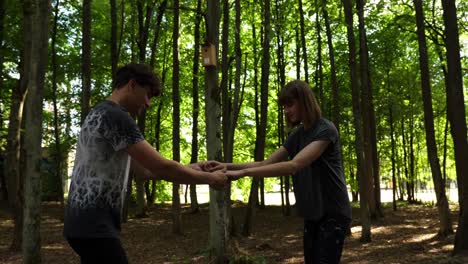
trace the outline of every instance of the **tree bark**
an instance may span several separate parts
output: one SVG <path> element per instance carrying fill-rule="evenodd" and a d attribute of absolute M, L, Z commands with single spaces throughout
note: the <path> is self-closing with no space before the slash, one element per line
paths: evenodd
<path fill-rule="evenodd" d="M 81 124 L 83 123 L 86 117 L 90 110 L 91 84 L 91 29 L 92 17 L 91 12 L 92 0 L 83 0 L 83 6 L 82 29 L 82 53 L 81 60 L 82 82 L 81 112 Z"/>
<path fill-rule="evenodd" d="M 463 90 L 463 81 L 460 54 L 459 33 L 458 29 L 456 8 L 454 0 L 442 1 L 445 30 L 445 40 L 448 71 L 448 84 L 446 88 L 448 114 L 454 145 L 455 159 L 458 185 L 459 201 L 460 208 L 458 225 L 455 237 L 454 250 L 454 254 L 464 254 L 468 255 L 468 164 L 465 159 L 468 155 L 467 126 Z"/>
<path fill-rule="evenodd" d="M 200 25 L 202 17 L 201 11 L 202 5 L 202 0 L 197 0 L 197 10 L 195 23 L 194 28 L 194 52 L 192 74 L 192 90 L 193 108 L 192 131 L 192 140 L 191 159 L 191 163 L 198 162 L 198 153 L 199 149 L 198 142 L 198 120 L 200 111 L 199 100 L 199 76 L 200 52 L 198 47 L 200 47 Z M 197 196 L 196 185 L 191 183 L 190 188 L 191 212 L 195 213 L 199 212 L 199 206 Z"/>
<path fill-rule="evenodd" d="M 355 132 L 355 148 L 357 160 L 357 168 L 356 177 L 358 181 L 360 197 L 360 208 L 362 223 L 361 241 L 370 242 L 371 238 L 371 229 L 369 206 L 367 197 L 367 193 L 364 189 L 364 186 L 369 185 L 368 181 L 370 180 L 369 170 L 364 169 L 363 166 L 365 164 L 363 148 L 364 143 L 363 142 L 362 113 L 360 102 L 358 78 L 358 71 L 356 59 L 356 47 L 353 20 L 353 12 L 351 2 L 350 0 L 344 0 L 343 2 L 345 14 L 345 18 L 347 27 L 347 34 L 349 54 L 350 75 L 352 90 L 353 112 L 353 121 Z"/>
<path fill-rule="evenodd" d="M 40 169 L 41 153 L 42 127 L 42 105 L 43 101 L 45 73 L 47 68 L 48 59 L 47 55 L 48 51 L 49 25 L 50 9 L 50 1 L 31 0 L 23 2 L 24 22 L 24 55 L 30 57 L 25 59 L 24 70 L 22 73 L 24 82 L 28 91 L 26 101 L 24 150 L 26 150 L 26 156 L 24 184 L 24 220 L 22 248 L 23 263 L 30 264 L 36 264 L 41 263 L 41 244 L 40 233 L 41 211 L 41 173 Z"/>
<path fill-rule="evenodd" d="M 391 153 L 392 173 L 392 201 L 393 211 L 397 211 L 396 194 L 397 187 L 396 178 L 396 147 L 395 136 L 394 123 L 393 112 L 393 108 L 392 104 L 389 108 L 389 124 L 390 128 L 391 144 Z"/>
<path fill-rule="evenodd" d="M 57 60 L 56 47 L 57 29 L 59 10 L 59 5 L 60 1 L 57 0 L 54 9 L 54 14 L 53 27 L 51 39 L 51 50 L 52 84 L 52 96 L 53 106 L 54 122 L 55 151 L 54 156 L 56 165 L 55 178 L 56 183 L 57 198 L 62 206 L 62 208 L 64 204 L 63 181 L 63 171 L 62 166 L 64 159 L 62 154 L 60 132 L 60 124 L 58 111 L 57 94 Z"/>
<path fill-rule="evenodd" d="M 432 173 L 432 177 L 436 194 L 438 213 L 439 211 L 439 229 L 438 234 L 443 237 L 445 237 L 453 232 L 448 203 L 445 191 L 445 183 L 443 180 L 438 155 L 438 153 L 435 136 L 434 121 L 431 92 L 428 55 L 425 35 L 424 14 L 422 3 L 422 0 L 414 0 L 414 4 L 416 13 L 416 19 L 419 48 L 419 59 L 421 75 L 421 83 L 424 112 L 424 125 L 425 123 L 427 153 Z"/>
<path fill-rule="evenodd" d="M 110 47 L 111 69 L 111 73 L 112 79 L 114 79 L 116 70 L 117 68 L 119 58 L 117 42 L 117 11 L 116 0 L 110 0 L 110 5 L 111 27 L 111 32 Z M 120 22 L 123 24 L 124 20 Z M 122 4 L 123 6 L 123 1 Z"/>
<path fill-rule="evenodd" d="M 173 50 L 172 91 L 173 115 L 172 145 L 173 151 L 173 160 L 180 162 L 180 103 L 179 80 L 179 72 L 180 68 L 179 63 L 179 52 L 178 48 L 179 34 L 179 1 L 176 0 L 172 3 L 174 4 L 173 25 L 173 31 L 172 38 L 173 42 L 172 46 Z M 172 233 L 178 234 L 182 234 L 182 224 L 180 202 L 180 197 L 179 193 L 180 185 L 176 183 L 173 183 L 172 200 L 173 226 Z"/>
<path fill-rule="evenodd" d="M 260 102 L 260 113 L 256 133 L 255 150 L 254 157 L 255 161 L 262 161 L 264 158 L 266 137 L 268 105 L 268 88 L 269 80 L 268 82 L 270 67 L 269 69 L 270 59 L 270 46 L 271 30 L 270 19 L 271 15 L 270 10 L 270 0 L 264 0 L 263 3 L 263 38 L 262 49 L 263 47 L 262 56 L 262 63 Z M 248 210 L 245 217 L 242 233 L 244 235 L 250 235 L 252 228 L 252 224 L 255 213 L 255 205 L 258 200 L 258 185 L 259 183 L 258 178 L 252 178 L 252 185 L 249 199 Z"/>
<path fill-rule="evenodd" d="M 220 118 L 221 114 L 220 103 L 220 91 L 218 83 L 218 69 L 214 66 L 205 67 L 205 109 L 206 129 L 207 151 L 207 158 L 210 160 L 222 160 L 222 151 L 220 133 Z M 227 256 L 226 247 L 228 238 L 227 221 L 227 217 L 224 190 L 216 190 L 210 187 L 210 247 L 211 255 L 215 263 L 223 263 L 227 261 Z M 206 27 L 206 41 L 214 46 L 216 50 L 216 58 L 218 58 L 219 42 L 219 32 L 220 10 L 219 1 L 211 0 L 207 0 Z"/>
<path fill-rule="evenodd" d="M 304 15 L 303 4 L 302 0 L 298 0 L 298 4 L 300 21 L 300 27 L 301 43 L 301 47 L 304 65 L 305 80 L 307 83 L 309 78 L 308 71 L 308 60 L 307 51 L 305 27 Z"/>
<path fill-rule="evenodd" d="M 335 125 L 338 131 L 340 131 L 340 124 L 341 120 L 340 115 L 340 100 L 339 96 L 337 79 L 334 52 L 334 48 L 332 40 L 332 32 L 330 27 L 330 23 L 328 13 L 326 6 L 326 0 L 322 0 L 322 9 L 325 22 L 327 39 L 329 54 L 330 70 L 331 74 L 332 96 L 333 100 L 332 109 L 332 118 Z"/>

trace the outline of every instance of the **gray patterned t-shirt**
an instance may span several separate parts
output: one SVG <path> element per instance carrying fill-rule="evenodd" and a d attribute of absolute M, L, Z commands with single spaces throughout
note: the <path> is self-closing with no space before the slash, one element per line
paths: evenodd
<path fill-rule="evenodd" d="M 121 219 L 121 211 L 125 195 L 130 163 L 130 158 L 126 151 L 126 148 L 144 139 L 135 122 L 125 109 L 111 101 L 104 101 L 93 108 L 87 116 L 82 126 L 78 141 L 65 218 L 64 231 L 65 238 L 118 237 L 120 232 Z"/>

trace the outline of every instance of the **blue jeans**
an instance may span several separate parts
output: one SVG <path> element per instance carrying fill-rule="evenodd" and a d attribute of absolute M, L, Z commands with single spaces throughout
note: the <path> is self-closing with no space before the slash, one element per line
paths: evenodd
<path fill-rule="evenodd" d="M 349 227 L 349 221 L 336 217 L 326 217 L 320 221 L 304 220 L 304 234 L 303 241 L 305 264 L 322 264 L 329 263 L 338 264 L 340 261 L 342 250 L 347 228 Z"/>

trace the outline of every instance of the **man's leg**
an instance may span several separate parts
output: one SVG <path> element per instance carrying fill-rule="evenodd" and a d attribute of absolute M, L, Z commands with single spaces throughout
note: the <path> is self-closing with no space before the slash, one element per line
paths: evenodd
<path fill-rule="evenodd" d="M 125 252 L 119 239 L 115 238 L 74 238 L 72 239 L 67 239 L 70 245 L 76 253 L 80 256 L 81 264 L 115 263 L 116 264 L 128 264 L 128 260 Z"/>

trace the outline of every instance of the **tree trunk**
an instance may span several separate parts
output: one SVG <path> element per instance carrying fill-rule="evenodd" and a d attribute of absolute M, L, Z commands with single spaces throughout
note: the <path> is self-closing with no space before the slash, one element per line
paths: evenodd
<path fill-rule="evenodd" d="M 301 43 L 301 47 L 303 59 L 304 66 L 305 80 L 307 83 L 309 78 L 308 71 L 308 59 L 307 52 L 305 26 L 304 15 L 303 4 L 302 0 L 298 0 L 298 4 L 300 20 L 300 27 Z"/>
<path fill-rule="evenodd" d="M 192 131 L 192 140 L 191 159 L 191 163 L 198 162 L 198 153 L 199 149 L 198 142 L 198 120 L 200 111 L 199 100 L 199 65 L 200 53 L 198 48 L 200 45 L 200 25 L 202 17 L 201 11 L 202 5 L 202 0 L 197 0 L 197 10 L 195 23 L 194 30 L 194 52 L 192 74 L 192 83 L 193 91 L 192 89 L 193 108 Z M 194 213 L 199 213 L 199 206 L 197 196 L 196 185 L 191 183 L 190 188 L 191 212 Z"/>
<path fill-rule="evenodd" d="M 116 70 L 117 68 L 119 58 L 117 42 L 117 11 L 116 0 L 110 0 L 110 6 L 111 26 L 111 30 L 110 49 L 111 69 L 111 73 L 112 79 L 114 79 Z M 122 19 L 121 23 L 123 24 L 124 22 Z M 122 4 L 123 6 L 123 1 Z"/>
<path fill-rule="evenodd" d="M 361 241 L 365 243 L 371 241 L 371 226 L 369 214 L 372 214 L 375 204 L 372 199 L 374 190 L 373 187 L 372 154 L 370 138 L 369 101 L 368 60 L 366 37 L 364 21 L 364 5 L 363 0 L 357 0 L 357 5 L 359 24 L 360 61 L 361 79 L 361 105 L 360 103 L 362 114 L 362 135 L 356 136 L 356 138 L 362 138 L 362 154 L 364 155 L 362 159 L 361 174 L 359 177 L 359 182 L 361 214 L 362 228 Z M 355 127 L 360 127 L 360 124 L 356 124 Z M 348 30 L 350 27 L 348 24 Z"/>
<path fill-rule="evenodd" d="M 465 159 L 468 155 L 467 126 L 463 90 L 463 81 L 461 65 L 459 37 L 455 1 L 449 0 L 447 1 L 442 1 L 445 30 L 445 40 L 448 71 L 448 84 L 446 88 L 448 113 L 454 145 L 455 159 L 458 185 L 459 201 L 460 209 L 458 226 L 455 237 L 454 250 L 454 254 L 468 254 L 468 164 Z"/>
<path fill-rule="evenodd" d="M 179 32 L 179 1 L 175 0 L 174 3 L 173 26 L 174 26 L 172 38 L 173 42 L 172 46 L 173 48 L 173 61 L 172 84 L 173 121 L 172 140 L 173 156 L 173 160 L 180 162 L 180 103 L 179 80 L 179 52 L 178 48 Z M 173 224 L 173 228 L 172 230 L 174 234 L 182 234 L 182 224 L 180 202 L 180 197 L 179 193 L 180 185 L 176 183 L 173 183 L 172 202 Z"/>
<path fill-rule="evenodd" d="M 317 56 L 316 69 L 315 78 L 314 76 L 315 82 L 316 90 L 318 93 L 318 100 L 322 110 L 322 112 L 325 112 L 326 106 L 325 98 L 324 94 L 323 85 L 323 75 L 322 52 L 322 40 L 320 18 L 319 14 L 320 14 L 319 10 L 321 8 L 317 1 L 318 0 L 314 0 L 314 4 L 317 11 L 316 12 L 316 19 L 315 24 L 317 39 Z"/>
<path fill-rule="evenodd" d="M 207 151 L 207 158 L 210 160 L 216 160 L 220 161 L 222 158 L 222 152 L 220 134 L 220 118 L 221 114 L 220 103 L 220 90 L 218 84 L 218 69 L 214 66 L 205 67 L 205 109 L 206 129 Z M 228 236 L 227 223 L 227 217 L 224 190 L 216 190 L 210 187 L 210 251 L 215 263 L 223 263 L 227 261 L 227 255 L 226 248 Z M 214 46 L 216 50 L 216 58 L 218 58 L 219 40 L 219 32 L 220 10 L 219 1 L 207 0 L 206 27 L 206 41 Z"/>
<path fill-rule="evenodd" d="M 445 191 L 445 183 L 443 180 L 439 160 L 435 136 L 434 121 L 434 116 L 433 112 L 431 91 L 429 70 L 428 63 L 428 57 L 425 34 L 424 15 L 423 8 L 421 0 L 414 0 L 414 4 L 416 13 L 416 19 L 419 48 L 419 56 L 421 75 L 422 96 L 424 109 L 424 120 L 426 135 L 427 153 L 431 168 L 433 181 L 435 189 L 439 215 L 440 227 L 438 234 L 445 238 L 449 234 L 453 233 L 449 207 Z"/>
<path fill-rule="evenodd" d="M 55 48 L 57 35 L 57 28 L 59 9 L 59 0 L 57 0 L 54 9 L 54 13 L 53 28 L 51 40 L 51 53 L 52 81 L 52 98 L 53 102 L 54 124 L 55 150 L 54 157 L 55 157 L 56 171 L 55 179 L 56 185 L 57 197 L 63 207 L 64 203 L 63 182 L 63 177 L 62 175 L 63 171 L 62 167 L 63 159 L 64 155 L 62 155 L 60 134 L 60 130 L 57 99 L 57 69 L 56 52 Z"/>
<path fill-rule="evenodd" d="M 262 57 L 262 72 L 261 76 L 260 109 L 260 116 L 257 125 L 255 148 L 254 157 L 255 161 L 262 161 L 264 158 L 266 137 L 268 105 L 268 85 L 270 58 L 270 40 L 271 36 L 270 15 L 270 0 L 263 0 L 263 33 L 264 31 L 262 47 L 263 48 Z M 255 213 L 255 204 L 258 199 L 258 185 L 259 183 L 258 178 L 252 178 L 252 187 L 249 199 L 248 212 L 245 217 L 243 229 L 242 231 L 243 235 L 250 235 L 252 228 L 252 224 Z"/>
<path fill-rule="evenodd" d="M 26 93 L 26 88 L 23 84 L 21 79 L 19 85 L 13 89 L 11 97 L 11 103 L 6 150 L 5 157 L 5 165 L 4 170 L 8 193 L 8 199 L 12 214 L 13 215 L 14 227 L 12 243 L 10 246 L 10 250 L 15 252 L 21 250 L 22 236 L 23 210 L 23 177 L 20 171 L 20 142 L 21 133 L 20 132 L 23 114 L 23 110 Z"/>
<path fill-rule="evenodd" d="M 90 110 L 91 84 L 91 30 L 92 16 L 91 12 L 92 0 L 83 0 L 82 35 L 82 53 L 81 60 L 82 82 L 81 112 L 81 124 L 83 123 L 86 117 Z"/>
<path fill-rule="evenodd" d="M 44 1 L 32 0 L 23 2 L 24 20 L 23 18 L 24 50 L 25 62 L 22 73 L 22 79 L 28 93 L 26 100 L 25 127 L 24 149 L 26 150 L 26 156 L 24 184 L 24 213 L 22 251 L 23 259 L 23 263 L 30 264 L 36 264 L 41 263 L 41 244 L 40 233 L 41 211 L 41 173 L 39 164 L 41 160 L 42 118 L 42 107 L 43 101 L 45 73 L 47 68 L 48 58 L 47 54 L 48 50 L 49 25 L 50 9 L 50 1 Z"/>
<path fill-rule="evenodd" d="M 394 125 L 393 112 L 393 106 L 392 104 L 389 108 L 389 124 L 390 128 L 391 144 L 391 153 L 392 173 L 392 201 L 393 211 L 397 211 L 396 194 L 396 190 L 397 186 L 396 179 L 396 149 Z"/>
<path fill-rule="evenodd" d="M 399 186 L 401 186 L 401 191 L 400 189 L 401 196 L 401 200 L 404 200 L 404 196 L 405 192 L 404 186 L 407 186 L 407 179 L 409 179 L 408 164 L 407 144 L 406 142 L 407 140 L 407 134 L 405 130 L 405 121 L 404 118 L 401 122 L 402 136 L 403 159 L 404 175 L 404 179 L 400 182 Z M 406 193 L 408 197 L 409 197 L 409 192 L 410 191 L 406 190 Z M 407 199 L 410 200 L 409 198 Z"/>
<path fill-rule="evenodd" d="M 335 125 L 338 131 L 340 131 L 340 100 L 339 96 L 337 79 L 334 52 L 334 48 L 332 40 L 332 32 L 330 27 L 330 23 L 326 6 L 326 0 L 322 0 L 322 9 L 325 22 L 327 39 L 328 46 L 329 52 L 330 70 L 331 74 L 332 94 L 333 101 L 332 108 L 332 118 Z"/>

